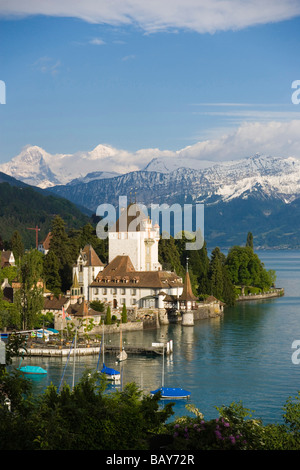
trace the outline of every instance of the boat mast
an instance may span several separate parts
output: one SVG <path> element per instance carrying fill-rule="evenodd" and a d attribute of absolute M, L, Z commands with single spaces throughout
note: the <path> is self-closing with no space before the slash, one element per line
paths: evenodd
<path fill-rule="evenodd" d="M 162 375 L 162 387 L 164 387 L 164 342 L 163 344 L 163 360 Z"/>
<path fill-rule="evenodd" d="M 77 337 L 77 328 L 76 326 L 75 333 L 75 338 L 74 349 L 73 366 L 73 378 L 72 387 L 74 390 L 75 380 L 75 367 L 76 353 Z"/>

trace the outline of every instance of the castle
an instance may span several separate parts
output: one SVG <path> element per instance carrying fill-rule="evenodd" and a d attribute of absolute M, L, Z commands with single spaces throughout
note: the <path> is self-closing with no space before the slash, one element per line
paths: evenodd
<path fill-rule="evenodd" d="M 137 212 L 132 214 L 133 204 L 129 204 L 127 208 L 123 210 L 119 218 L 108 234 L 109 250 L 108 263 L 105 267 L 94 251 L 92 247 L 88 246 L 81 251 L 76 264 L 73 269 L 73 277 L 76 282 L 76 287 L 85 300 L 92 301 L 98 300 L 110 305 L 114 309 L 122 308 L 124 304 L 129 308 L 165 308 L 165 302 L 169 302 L 180 298 L 184 290 L 184 284 L 181 278 L 175 272 L 163 271 L 158 259 L 159 227 L 157 223 L 153 226 L 152 222 L 147 215 L 139 211 L 136 219 Z M 134 226 L 135 220 L 139 220 L 138 225 Z M 74 282 L 71 292 L 74 296 Z"/>

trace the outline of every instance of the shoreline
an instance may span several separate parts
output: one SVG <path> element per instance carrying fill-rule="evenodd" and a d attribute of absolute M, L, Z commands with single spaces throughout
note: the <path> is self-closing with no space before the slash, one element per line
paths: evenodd
<path fill-rule="evenodd" d="M 278 288 L 274 290 L 276 291 L 259 294 L 255 294 L 243 295 L 239 296 L 236 300 L 237 302 L 259 300 L 263 300 L 272 298 L 276 298 L 284 296 L 284 288 Z"/>

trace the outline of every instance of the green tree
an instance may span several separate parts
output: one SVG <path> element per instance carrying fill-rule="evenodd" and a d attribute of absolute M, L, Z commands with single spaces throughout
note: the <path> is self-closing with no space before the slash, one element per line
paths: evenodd
<path fill-rule="evenodd" d="M 275 278 L 274 270 L 269 272 L 265 269 L 264 265 L 260 260 L 258 256 L 251 247 L 247 246 L 246 247 L 234 246 L 229 251 L 226 260 L 226 264 L 230 278 L 234 285 L 239 286 L 250 286 L 257 287 L 263 290 L 269 289 L 274 282 Z"/>
<path fill-rule="evenodd" d="M 125 304 L 123 304 L 121 317 L 122 321 L 122 323 L 127 323 L 127 309 Z"/>
<path fill-rule="evenodd" d="M 104 312 L 105 308 L 105 307 L 104 303 L 98 300 L 95 300 L 90 302 L 90 307 L 94 310 L 100 312 Z"/>
<path fill-rule="evenodd" d="M 15 260 L 18 265 L 24 253 L 24 245 L 20 234 L 17 230 L 13 233 L 12 237 L 10 241 Z"/>
<path fill-rule="evenodd" d="M 106 311 L 105 324 L 110 325 L 112 322 L 111 313 L 111 309 L 109 305 L 108 306 Z"/>
<path fill-rule="evenodd" d="M 223 296 L 223 256 L 218 246 L 212 251 L 211 258 L 209 268 L 209 275 L 210 283 L 211 295 L 215 296 L 217 299 L 221 300 Z"/>
<path fill-rule="evenodd" d="M 53 293 L 57 296 L 61 291 L 60 265 L 57 256 L 54 251 L 49 250 L 49 252 L 45 255 L 44 259 L 43 268 L 43 276 L 46 283 L 46 287 Z"/>
<path fill-rule="evenodd" d="M 28 329 L 33 327 L 36 317 L 42 310 L 44 301 L 43 294 L 43 288 L 41 284 L 43 269 L 43 265 L 42 254 L 36 250 L 32 250 L 24 255 L 21 261 L 18 277 L 18 279 L 20 286 L 15 295 L 15 302 L 21 317 L 21 327 L 24 329 Z"/>
<path fill-rule="evenodd" d="M 49 249 L 49 253 L 54 253 L 59 263 L 59 274 L 61 281 L 61 289 L 64 293 L 69 289 L 72 284 L 72 266 L 74 261 L 76 261 L 72 257 L 72 251 L 71 246 L 65 227 L 65 223 L 60 216 L 56 216 L 53 220 L 51 231 L 51 237 Z"/>
<path fill-rule="evenodd" d="M 247 237 L 246 243 L 246 247 L 249 247 L 253 249 L 253 236 L 251 232 L 248 232 Z"/>

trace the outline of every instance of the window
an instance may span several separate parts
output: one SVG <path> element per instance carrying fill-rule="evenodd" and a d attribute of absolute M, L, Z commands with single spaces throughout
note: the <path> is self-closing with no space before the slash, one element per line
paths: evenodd
<path fill-rule="evenodd" d="M 131 295 L 134 296 L 136 295 L 136 289 L 131 289 Z"/>
<path fill-rule="evenodd" d="M 116 288 L 112 288 L 111 290 L 111 294 L 115 294 L 113 295 L 117 294 L 117 289 Z"/>
<path fill-rule="evenodd" d="M 125 295 L 125 290 L 123 287 L 121 290 L 121 294 L 124 295 Z"/>
<path fill-rule="evenodd" d="M 126 299 L 124 298 L 121 299 L 121 304 L 124 305 L 126 304 Z"/>
<path fill-rule="evenodd" d="M 104 288 L 102 290 L 103 295 L 106 295 L 107 294 L 107 290 L 108 289 Z"/>
<path fill-rule="evenodd" d="M 132 304 L 130 305 L 136 305 L 136 299 L 131 299 L 130 303 Z"/>

